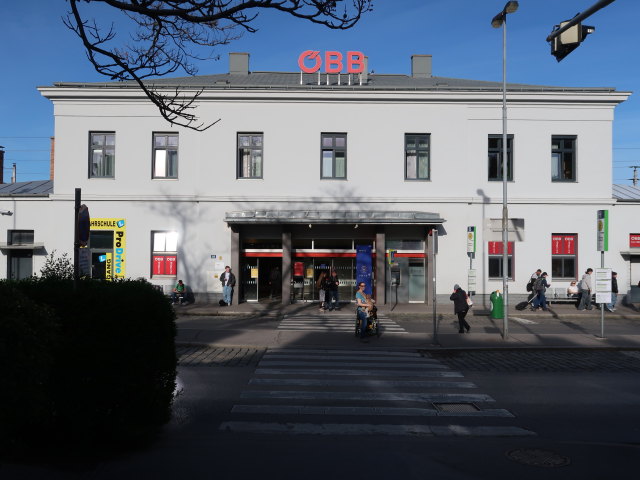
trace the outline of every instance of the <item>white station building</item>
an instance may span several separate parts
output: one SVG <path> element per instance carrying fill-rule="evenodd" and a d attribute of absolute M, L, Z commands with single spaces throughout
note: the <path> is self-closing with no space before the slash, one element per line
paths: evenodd
<path fill-rule="evenodd" d="M 187 95 L 199 92 L 197 114 L 205 123 L 219 121 L 203 132 L 168 124 L 134 83 L 58 83 L 38 89 L 54 104 L 55 134 L 50 180 L 0 185 L 0 236 L 0 277 L 17 278 L 39 273 L 49 253 L 73 255 L 75 190 L 79 188 L 91 215 L 91 237 L 83 255 L 84 268 L 97 278 L 145 278 L 168 291 L 182 278 L 197 301 L 213 301 L 221 297 L 220 273 L 230 264 L 238 279 L 233 303 L 269 299 L 271 271 L 280 268 L 282 302 L 317 300 L 315 281 L 320 271 L 335 268 L 341 281 L 340 300 L 353 299 L 357 275 L 356 249 L 371 247 L 373 293 L 379 303 L 446 302 L 455 282 L 480 296 L 502 289 L 502 83 L 433 76 L 430 55 L 413 55 L 410 74 L 341 74 L 250 71 L 247 53 L 232 53 L 229 73 L 153 81 L 170 95 L 178 88 Z M 608 245 L 603 264 L 617 272 L 622 297 L 640 282 L 640 189 L 612 186 L 612 132 L 614 109 L 631 94 L 610 88 L 577 88 L 508 84 L 508 173 L 509 236 L 508 265 L 510 294 L 524 296 L 530 274 L 538 268 L 548 272 L 553 287 L 565 288 L 589 267 L 601 267 L 602 255 L 597 246 L 599 209 L 608 212 Z"/>

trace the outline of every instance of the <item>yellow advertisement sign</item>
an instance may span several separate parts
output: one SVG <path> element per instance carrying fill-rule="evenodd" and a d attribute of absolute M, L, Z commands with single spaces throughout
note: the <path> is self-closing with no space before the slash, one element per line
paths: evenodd
<path fill-rule="evenodd" d="M 106 279 L 124 279 L 126 271 L 126 223 L 124 219 L 120 218 L 91 218 L 90 225 L 90 230 L 110 230 L 114 232 L 114 237 L 113 254 L 107 253 L 106 262 Z"/>
<path fill-rule="evenodd" d="M 251 278 L 253 279 L 257 279 L 258 277 L 258 268 L 251 268 Z"/>

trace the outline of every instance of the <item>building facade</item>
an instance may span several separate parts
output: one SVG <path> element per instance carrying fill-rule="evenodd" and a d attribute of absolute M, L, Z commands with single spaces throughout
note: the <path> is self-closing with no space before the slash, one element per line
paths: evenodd
<path fill-rule="evenodd" d="M 335 268 L 341 281 L 340 298 L 352 299 L 357 280 L 357 248 L 371 248 L 373 292 L 379 303 L 446 301 L 455 282 L 485 297 L 502 287 L 502 84 L 432 76 L 430 56 L 412 56 L 412 75 L 250 72 L 247 54 L 230 54 L 230 74 L 156 80 L 155 87 L 189 95 L 200 90 L 196 112 L 205 123 L 219 121 L 203 132 L 169 125 L 133 83 L 61 83 L 38 90 L 53 102 L 55 121 L 55 174 L 52 190 L 45 195 L 0 195 L 0 207 L 14 214 L 1 217 L 0 229 L 7 231 L 7 243 L 0 246 L 0 272 L 12 276 L 17 251 L 33 253 L 31 268 L 36 274 L 48 252 L 73 252 L 74 190 L 79 187 L 92 219 L 91 236 L 84 261 L 90 263 L 94 278 L 144 278 L 169 290 L 180 277 L 198 299 L 216 300 L 221 294 L 220 273 L 230 264 L 238 280 L 233 302 L 260 301 L 274 294 L 270 284 L 276 266 L 280 273 L 276 294 L 285 302 L 317 300 L 315 281 L 320 271 Z M 634 236 L 640 233 L 636 201 L 621 202 L 612 195 L 612 126 L 615 107 L 631 94 L 610 88 L 574 88 L 508 84 L 509 293 L 524 295 L 530 274 L 538 268 L 549 272 L 554 287 L 565 287 L 590 267 L 600 266 L 601 256 L 596 247 L 596 211 L 609 212 L 609 247 L 604 263 L 617 271 L 622 294 L 640 280 Z M 15 235 L 29 237 L 35 248 L 13 242 Z"/>

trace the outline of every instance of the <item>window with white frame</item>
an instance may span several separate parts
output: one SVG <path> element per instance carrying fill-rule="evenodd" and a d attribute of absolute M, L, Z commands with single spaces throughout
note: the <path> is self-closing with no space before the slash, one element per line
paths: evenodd
<path fill-rule="evenodd" d="M 576 257 L 577 247 L 577 234 L 551 234 L 552 245 L 551 274 L 553 279 L 576 279 L 578 274 Z"/>
<path fill-rule="evenodd" d="M 576 180 L 576 136 L 557 136 L 553 135 L 551 142 L 551 169 L 553 182 L 570 182 Z"/>
<path fill-rule="evenodd" d="M 113 178 L 115 174 L 115 132 L 90 132 L 89 159 L 89 178 Z"/>
<path fill-rule="evenodd" d="M 430 134 L 405 134 L 405 180 L 429 180 L 430 176 Z"/>
<path fill-rule="evenodd" d="M 490 241 L 488 244 L 488 277 L 491 279 L 503 279 L 503 242 L 499 241 Z M 508 264 L 507 271 L 507 276 L 509 280 L 513 280 L 514 248 L 514 242 L 508 242 L 508 251 L 507 260 Z"/>
<path fill-rule="evenodd" d="M 239 133 L 237 137 L 237 178 L 262 178 L 263 172 L 263 133 Z"/>
<path fill-rule="evenodd" d="M 158 276 L 173 277 L 177 277 L 177 261 L 178 233 L 174 231 L 154 231 L 152 234 L 152 277 Z"/>
<path fill-rule="evenodd" d="M 321 133 L 321 179 L 346 179 L 347 157 L 347 133 Z"/>
<path fill-rule="evenodd" d="M 503 155 L 502 147 L 503 143 L 503 135 L 489 135 L 488 140 L 488 181 L 502 181 L 503 177 L 503 163 L 502 159 Z M 513 135 L 507 135 L 507 181 L 513 181 Z"/>
<path fill-rule="evenodd" d="M 161 179 L 164 178 L 173 179 L 178 178 L 178 133 L 153 133 L 153 178 Z"/>

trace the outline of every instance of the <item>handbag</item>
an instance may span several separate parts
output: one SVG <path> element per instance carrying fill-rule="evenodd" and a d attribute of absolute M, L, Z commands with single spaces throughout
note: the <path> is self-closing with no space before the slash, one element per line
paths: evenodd
<path fill-rule="evenodd" d="M 471 307 L 473 306 L 473 302 L 467 295 L 466 300 L 467 304 L 470 308 Z"/>

